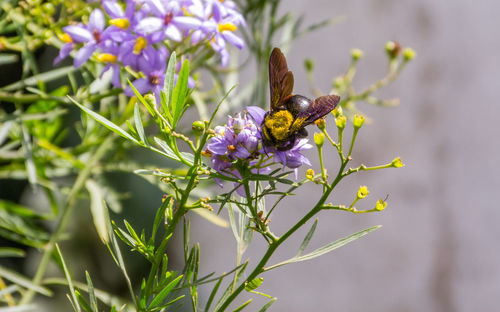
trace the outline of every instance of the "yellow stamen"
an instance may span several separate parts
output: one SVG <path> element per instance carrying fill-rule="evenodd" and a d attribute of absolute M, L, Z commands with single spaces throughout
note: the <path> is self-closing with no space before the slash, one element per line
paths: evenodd
<path fill-rule="evenodd" d="M 229 22 L 228 23 L 220 24 L 218 25 L 218 29 L 220 32 L 227 31 L 233 31 L 237 30 L 237 26 Z"/>
<path fill-rule="evenodd" d="M 143 37 L 138 37 L 134 46 L 133 53 L 137 55 L 138 54 L 147 46 L 147 40 Z"/>
<path fill-rule="evenodd" d="M 114 18 L 116 19 L 111 19 L 109 22 L 110 25 L 114 25 L 115 26 L 123 29 L 127 29 L 128 28 L 130 24 L 128 19 L 124 18 Z"/>
<path fill-rule="evenodd" d="M 67 33 L 63 33 L 65 34 L 58 35 L 59 39 L 65 43 L 70 43 L 72 42 L 72 38 Z"/>
<path fill-rule="evenodd" d="M 102 53 L 98 55 L 97 54 L 97 58 L 100 62 L 107 63 L 115 63 L 117 59 L 118 58 L 114 55 L 107 53 Z"/>
<path fill-rule="evenodd" d="M 293 117 L 291 113 L 285 110 L 281 110 L 271 115 L 268 115 L 265 120 L 265 124 L 266 128 L 270 129 L 272 135 L 278 140 L 286 140 L 286 139 L 290 132 L 290 127 L 293 121 Z"/>
<path fill-rule="evenodd" d="M 182 10 L 184 14 L 184 16 L 194 16 L 184 7 L 182 7 Z"/>

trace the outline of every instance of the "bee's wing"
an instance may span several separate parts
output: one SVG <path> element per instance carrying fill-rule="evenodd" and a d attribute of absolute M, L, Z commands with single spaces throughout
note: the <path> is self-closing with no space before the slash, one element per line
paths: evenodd
<path fill-rule="evenodd" d="M 340 97 L 336 95 L 325 95 L 327 96 L 322 96 L 312 100 L 311 104 L 307 110 L 298 114 L 295 120 L 303 120 L 302 126 L 306 126 L 312 123 L 318 119 L 323 117 L 333 110 L 336 107 L 340 100 Z"/>
<path fill-rule="evenodd" d="M 287 63 L 285 58 L 283 54 L 279 48 L 274 48 L 271 54 L 269 62 L 269 70 L 270 90 L 271 110 L 277 110 L 281 105 L 283 100 L 292 93 L 294 82 L 294 78 L 292 72 L 288 70 Z"/>

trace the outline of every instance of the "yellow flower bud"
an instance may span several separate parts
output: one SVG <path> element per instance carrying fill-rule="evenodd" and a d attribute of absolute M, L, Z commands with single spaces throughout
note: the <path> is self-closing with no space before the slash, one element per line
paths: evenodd
<path fill-rule="evenodd" d="M 416 56 L 416 52 L 411 48 L 405 48 L 403 51 L 403 55 L 405 60 L 411 60 L 415 58 Z"/>
<path fill-rule="evenodd" d="M 359 49 L 356 48 L 351 50 L 351 56 L 353 60 L 358 60 L 362 58 L 363 56 L 363 51 Z"/>
<path fill-rule="evenodd" d="M 320 130 L 324 130 L 326 127 L 326 122 L 324 118 L 319 118 L 321 119 L 318 119 L 314 122 Z"/>
<path fill-rule="evenodd" d="M 324 143 L 325 137 L 326 136 L 322 133 L 314 133 L 314 141 L 315 143 L 318 147 L 322 147 Z"/>
<path fill-rule="evenodd" d="M 383 200 L 384 199 L 379 199 L 376 203 L 375 210 L 380 211 L 384 210 L 386 208 L 387 204 L 388 203 Z"/>
<path fill-rule="evenodd" d="M 312 181 L 314 177 L 315 173 L 313 169 L 308 169 L 306 172 L 306 178 Z"/>
<path fill-rule="evenodd" d="M 362 199 L 366 197 L 369 193 L 369 191 L 367 187 L 368 186 L 360 186 L 359 190 L 358 188 L 357 197 L 358 199 Z"/>
<path fill-rule="evenodd" d="M 353 127 L 356 129 L 360 129 L 363 124 L 365 120 L 365 117 L 362 115 L 357 115 L 357 113 L 354 117 L 353 122 Z"/>
<path fill-rule="evenodd" d="M 336 118 L 336 124 L 339 129 L 344 129 L 346 125 L 347 120 L 345 116 L 342 115 Z"/>
<path fill-rule="evenodd" d="M 332 112 L 333 114 L 336 118 L 342 115 L 343 115 L 343 110 L 341 106 L 340 105 L 336 107 Z"/>
<path fill-rule="evenodd" d="M 404 166 L 400 157 L 398 157 L 394 159 L 391 163 L 392 167 L 399 168 Z"/>
<path fill-rule="evenodd" d="M 305 58 L 304 64 L 306 71 L 309 72 L 313 71 L 314 67 L 314 63 L 312 59 L 308 58 L 306 60 Z"/>
<path fill-rule="evenodd" d="M 396 58 L 399 54 L 401 51 L 401 45 L 396 41 L 390 41 L 386 43 L 385 48 L 388 55 L 391 59 Z"/>

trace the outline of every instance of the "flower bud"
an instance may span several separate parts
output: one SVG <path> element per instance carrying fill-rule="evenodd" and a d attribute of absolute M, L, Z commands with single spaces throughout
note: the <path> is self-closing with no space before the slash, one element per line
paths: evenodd
<path fill-rule="evenodd" d="M 357 197 L 358 199 L 362 199 L 366 197 L 369 193 L 369 191 L 367 187 L 365 186 L 360 186 L 357 193 Z"/>
<path fill-rule="evenodd" d="M 365 120 L 365 117 L 363 115 L 359 115 L 357 113 L 354 117 L 353 122 L 353 126 L 356 130 L 357 129 L 361 128 Z"/>
<path fill-rule="evenodd" d="M 200 136 L 202 134 L 205 128 L 205 126 L 204 122 L 200 121 L 194 121 L 192 124 L 192 129 L 196 137 Z"/>
<path fill-rule="evenodd" d="M 318 119 L 314 122 L 321 131 L 325 130 L 326 126 L 326 122 L 324 118 L 319 118 L 321 119 Z"/>
<path fill-rule="evenodd" d="M 314 67 L 314 63 L 312 59 L 308 58 L 306 60 L 305 58 L 304 64 L 306 71 L 309 72 L 313 71 Z"/>
<path fill-rule="evenodd" d="M 404 59 L 408 61 L 414 59 L 416 56 L 416 51 L 411 48 L 405 48 L 403 51 L 403 53 Z"/>
<path fill-rule="evenodd" d="M 325 138 L 325 135 L 322 133 L 314 133 L 314 141 L 316 145 L 320 148 L 323 146 Z"/>
<path fill-rule="evenodd" d="M 362 58 L 363 56 L 363 51 L 359 49 L 355 48 L 351 50 L 351 56 L 354 61 L 356 61 Z"/>
<path fill-rule="evenodd" d="M 343 115 L 343 110 L 341 106 L 339 105 L 333 110 L 332 111 L 333 115 L 337 118 L 338 117 L 342 115 Z"/>
<path fill-rule="evenodd" d="M 347 120 L 345 116 L 341 115 L 336 118 L 336 124 L 339 129 L 344 129 L 346 125 Z"/>
<path fill-rule="evenodd" d="M 395 158 L 391 163 L 391 166 L 395 168 L 399 168 L 404 166 L 400 157 Z"/>
<path fill-rule="evenodd" d="M 387 204 L 388 203 L 383 200 L 384 199 L 380 199 L 376 202 L 375 209 L 375 210 L 380 211 L 384 210 L 386 208 Z"/>
<path fill-rule="evenodd" d="M 336 89 L 340 89 L 344 88 L 345 84 L 345 80 L 343 76 L 339 76 L 333 80 L 333 87 Z"/>
<path fill-rule="evenodd" d="M 306 172 L 306 178 L 312 181 L 314 177 L 315 173 L 313 169 L 308 169 Z"/>
<path fill-rule="evenodd" d="M 385 48 L 386 51 L 388 55 L 391 59 L 393 59 L 397 57 L 401 51 L 401 45 L 396 41 L 390 41 L 386 43 Z"/>
<path fill-rule="evenodd" d="M 151 94 L 147 94 L 143 96 L 145 97 L 144 98 L 148 103 L 149 104 L 153 107 L 156 107 L 156 100 L 155 96 L 154 96 Z"/>

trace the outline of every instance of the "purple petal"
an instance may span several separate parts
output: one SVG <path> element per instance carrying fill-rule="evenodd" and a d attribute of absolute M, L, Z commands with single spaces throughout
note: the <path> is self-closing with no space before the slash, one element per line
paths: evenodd
<path fill-rule="evenodd" d="M 245 147 L 241 146 L 237 146 L 237 148 L 235 152 L 232 154 L 236 157 L 241 159 L 245 159 L 249 157 L 251 155 L 250 153 Z"/>
<path fill-rule="evenodd" d="M 63 27 L 64 32 L 68 34 L 72 39 L 73 41 L 78 43 L 92 41 L 93 37 L 91 33 L 86 29 L 80 26 L 71 25 L 69 26 Z"/>
<path fill-rule="evenodd" d="M 266 111 L 261 108 L 257 106 L 249 106 L 245 109 L 248 113 L 253 119 L 257 125 L 261 125 L 263 123 L 266 113 Z"/>
<path fill-rule="evenodd" d="M 174 18 L 173 23 L 178 26 L 182 29 L 194 30 L 200 28 L 201 26 L 201 22 L 199 19 L 191 17 L 185 16 L 178 16 Z"/>
<path fill-rule="evenodd" d="M 104 15 L 100 9 L 96 9 L 90 14 L 89 19 L 89 25 L 96 29 L 100 31 L 104 30 L 105 26 L 105 20 Z"/>
<path fill-rule="evenodd" d="M 207 144 L 207 148 L 214 154 L 220 155 L 224 155 L 227 151 L 227 147 L 228 145 L 227 141 L 220 137 L 214 137 L 209 140 Z"/>
<path fill-rule="evenodd" d="M 238 48 L 241 49 L 244 47 L 244 41 L 233 33 L 234 32 L 228 31 L 223 31 L 222 34 L 225 40 L 231 43 Z"/>
<path fill-rule="evenodd" d="M 163 4 L 160 0 L 146 0 L 145 2 L 150 9 L 152 14 L 153 14 L 156 16 L 161 17 L 165 15 L 167 13 Z"/>
<path fill-rule="evenodd" d="M 150 90 L 150 86 L 146 78 L 141 78 L 136 80 L 133 83 L 134 86 L 141 95 L 146 93 L 146 92 Z M 129 86 L 125 89 L 124 93 L 129 96 L 134 96 L 135 94 L 130 86 Z"/>
<path fill-rule="evenodd" d="M 163 26 L 163 22 L 160 18 L 154 17 L 148 17 L 140 21 L 135 30 L 139 33 L 146 34 L 150 34 L 154 32 L 159 31 Z"/>
<path fill-rule="evenodd" d="M 74 45 L 73 43 L 65 43 L 61 48 L 58 55 L 54 60 L 53 64 L 55 65 L 68 56 L 73 49 Z"/>
<path fill-rule="evenodd" d="M 104 1 L 103 6 L 104 10 L 113 18 L 120 18 L 124 17 L 124 13 L 122 8 L 121 7 L 117 2 L 109 1 Z"/>
<path fill-rule="evenodd" d="M 170 24 L 165 30 L 165 35 L 169 38 L 175 41 L 181 41 L 182 39 L 182 35 L 178 28 L 172 24 Z"/>
<path fill-rule="evenodd" d="M 111 67 L 113 67 L 113 71 L 112 82 L 113 86 L 117 88 L 122 88 L 120 76 L 120 68 L 118 64 L 115 64 Z"/>
<path fill-rule="evenodd" d="M 79 67 L 89 59 L 97 48 L 95 44 L 91 43 L 89 43 L 80 48 L 80 49 L 77 53 L 74 59 L 74 65 L 77 69 Z"/>

